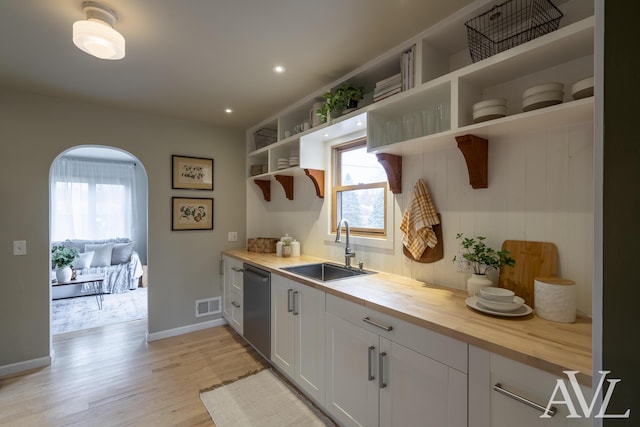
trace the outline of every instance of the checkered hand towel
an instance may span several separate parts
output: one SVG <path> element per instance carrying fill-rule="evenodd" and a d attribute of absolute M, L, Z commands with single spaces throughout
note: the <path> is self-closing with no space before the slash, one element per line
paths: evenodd
<path fill-rule="evenodd" d="M 427 247 L 434 248 L 437 243 L 437 238 L 432 226 L 440 223 L 435 206 L 424 182 L 421 178 L 415 185 L 412 199 L 403 216 L 400 228 L 403 233 L 403 244 L 415 259 L 419 259 Z"/>

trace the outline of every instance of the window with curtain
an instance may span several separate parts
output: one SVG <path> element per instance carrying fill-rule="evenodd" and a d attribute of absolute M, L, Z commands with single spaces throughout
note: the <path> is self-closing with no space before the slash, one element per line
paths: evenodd
<path fill-rule="evenodd" d="M 62 157 L 53 164 L 51 187 L 51 221 L 52 241 L 61 241 L 67 239 L 103 239 L 123 237 L 135 240 L 134 229 L 136 221 L 135 214 L 135 164 L 131 163 L 100 160 L 68 158 Z"/>

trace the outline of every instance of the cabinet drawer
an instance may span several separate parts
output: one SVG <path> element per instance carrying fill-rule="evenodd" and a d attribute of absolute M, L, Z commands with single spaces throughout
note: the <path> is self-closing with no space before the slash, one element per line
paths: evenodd
<path fill-rule="evenodd" d="M 457 340 L 366 307 L 332 295 L 327 295 L 326 306 L 326 311 L 347 321 L 420 353 L 462 372 L 467 373 L 468 348 L 467 344 Z"/>

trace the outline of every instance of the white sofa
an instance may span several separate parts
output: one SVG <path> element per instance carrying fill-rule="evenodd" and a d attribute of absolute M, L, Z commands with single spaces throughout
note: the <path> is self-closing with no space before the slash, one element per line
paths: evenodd
<path fill-rule="evenodd" d="M 138 254 L 135 250 L 135 243 L 126 237 L 102 240 L 82 240 L 76 239 L 59 242 L 53 242 L 51 246 L 58 245 L 77 249 L 80 253 L 80 257 L 75 260 L 74 267 L 79 275 L 88 274 L 104 273 L 105 277 L 102 286 L 102 293 L 121 293 L 131 290 L 136 289 L 143 274 L 142 264 Z M 89 294 L 93 294 L 94 290 L 90 284 L 83 285 L 52 286 L 52 298 L 56 299 Z M 51 277 L 55 278 L 55 274 Z"/>

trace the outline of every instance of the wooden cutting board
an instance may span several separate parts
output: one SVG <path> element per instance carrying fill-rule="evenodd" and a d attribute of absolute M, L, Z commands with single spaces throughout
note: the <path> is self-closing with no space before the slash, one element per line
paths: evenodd
<path fill-rule="evenodd" d="M 502 249 L 510 251 L 512 257 L 516 262 L 514 267 L 504 267 L 500 269 L 499 278 L 499 287 L 510 289 L 518 296 L 522 297 L 527 305 L 534 308 L 534 278 L 540 276 L 556 276 L 557 272 L 558 254 L 555 244 L 547 242 L 519 241 L 520 240 L 507 240 L 502 244 Z"/>

